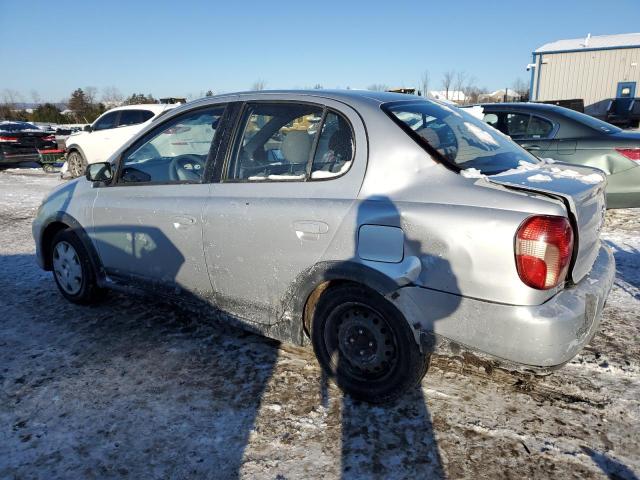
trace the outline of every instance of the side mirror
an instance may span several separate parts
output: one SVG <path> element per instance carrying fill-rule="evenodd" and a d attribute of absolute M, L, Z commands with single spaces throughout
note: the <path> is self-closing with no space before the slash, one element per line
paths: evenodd
<path fill-rule="evenodd" d="M 112 178 L 112 168 L 110 162 L 104 162 L 102 163 L 97 163 L 89 164 L 86 169 L 85 175 L 87 180 L 93 182 L 97 182 L 103 184 L 110 182 Z"/>
<path fill-rule="evenodd" d="M 93 130 L 93 129 L 91 125 L 87 125 L 82 129 L 87 132 L 92 132 Z"/>

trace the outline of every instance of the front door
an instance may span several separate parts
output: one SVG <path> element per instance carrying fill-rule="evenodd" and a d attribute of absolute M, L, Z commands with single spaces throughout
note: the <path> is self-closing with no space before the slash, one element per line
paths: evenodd
<path fill-rule="evenodd" d="M 629 108 L 633 99 L 635 98 L 636 88 L 636 82 L 619 82 L 617 87 L 616 98 L 616 115 L 629 115 Z"/>
<path fill-rule="evenodd" d="M 92 131 L 87 134 L 86 141 L 82 141 L 82 149 L 88 163 L 103 162 L 107 160 L 109 156 L 105 152 L 113 153 L 114 150 L 110 150 L 109 146 L 111 142 L 111 137 L 117 125 L 118 111 L 106 113 L 102 116 L 93 124 Z"/>
<path fill-rule="evenodd" d="M 187 291 L 206 294 L 212 290 L 206 267 L 202 244 L 202 212 L 209 190 L 204 174 L 217 124 L 224 111 L 224 105 L 194 110 L 168 120 L 143 137 L 122 155 L 116 177 L 111 185 L 99 189 L 93 210 L 93 225 L 91 236 L 108 275 L 116 280 L 130 281 L 134 279 L 165 287 L 170 292 Z M 172 148 L 174 143 L 197 145 L 189 154 L 178 153 Z"/>
<path fill-rule="evenodd" d="M 354 111 L 337 102 L 329 103 L 335 110 L 307 103 L 287 102 L 250 102 L 245 105 L 236 137 L 220 182 L 212 184 L 204 213 L 204 246 L 216 303 L 223 309 L 251 322 L 271 324 L 279 320 L 281 303 L 288 289 L 300 275 L 330 254 L 333 238 L 340 227 L 348 225 L 345 218 L 352 209 L 364 176 L 367 151 L 366 135 L 360 119 Z"/>

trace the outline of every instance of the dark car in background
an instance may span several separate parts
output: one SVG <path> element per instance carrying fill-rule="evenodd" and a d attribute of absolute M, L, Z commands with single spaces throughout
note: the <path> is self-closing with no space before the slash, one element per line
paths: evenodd
<path fill-rule="evenodd" d="M 554 105 L 533 103 L 482 104 L 484 121 L 511 138 L 533 154 L 541 158 L 550 158 L 556 161 L 596 167 L 607 174 L 607 208 L 640 207 L 640 132 L 625 131 L 615 126 L 576 111 Z"/>
<path fill-rule="evenodd" d="M 52 150 L 57 148 L 57 143 L 53 132 L 42 130 L 30 123 L 17 121 L 2 121 L 0 124 L 0 166 L 11 164 L 30 162 L 36 162 L 40 163 L 41 158 L 40 151 Z"/>

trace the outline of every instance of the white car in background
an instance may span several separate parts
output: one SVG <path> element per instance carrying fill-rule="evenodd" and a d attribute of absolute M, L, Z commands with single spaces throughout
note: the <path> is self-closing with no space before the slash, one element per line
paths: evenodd
<path fill-rule="evenodd" d="M 66 141 L 66 165 L 63 169 L 63 173 L 66 171 L 74 177 L 82 176 L 88 164 L 104 162 L 124 144 L 161 114 L 178 105 L 172 104 L 142 104 L 138 105 L 130 105 L 114 108 L 106 112 L 96 119 L 92 125 L 86 126 L 84 130 L 71 134 Z"/>

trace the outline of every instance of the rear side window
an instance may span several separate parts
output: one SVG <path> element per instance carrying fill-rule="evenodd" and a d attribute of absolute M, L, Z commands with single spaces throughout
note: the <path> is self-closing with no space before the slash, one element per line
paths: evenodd
<path fill-rule="evenodd" d="M 226 181 L 264 182 L 269 181 L 301 181 L 325 179 L 340 176 L 350 168 L 354 151 L 352 130 L 347 120 L 337 113 L 328 111 L 316 105 L 285 103 L 251 103 L 246 106 L 239 132 L 227 170 Z"/>
<path fill-rule="evenodd" d="M 527 136 L 531 138 L 546 138 L 550 136 L 552 132 L 553 128 L 553 124 L 549 121 L 539 117 L 535 116 L 531 116 L 531 117 L 527 131 Z"/>
<path fill-rule="evenodd" d="M 527 136 L 527 131 L 530 115 L 526 114 L 512 113 L 506 114 L 506 119 L 507 135 L 513 138 L 523 138 Z"/>
<path fill-rule="evenodd" d="M 340 175 L 345 172 L 350 168 L 352 162 L 354 151 L 353 137 L 350 126 L 345 119 L 336 113 L 331 112 L 326 115 L 312 163 L 311 174 L 312 179 L 330 178 Z"/>
<path fill-rule="evenodd" d="M 387 103 L 382 106 L 383 110 L 413 138 L 432 153 L 436 153 L 440 160 L 458 169 L 475 168 L 485 174 L 494 174 L 519 166 L 520 162 L 538 163 L 537 159 L 508 138 L 461 109 L 430 101 L 421 100 L 417 101 Z"/>
<path fill-rule="evenodd" d="M 144 122 L 148 120 L 154 116 L 154 113 L 148 110 L 122 110 L 120 113 L 119 126 L 126 126 L 139 124 Z"/>

